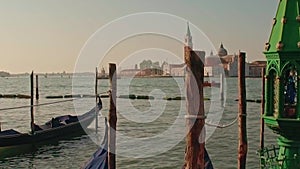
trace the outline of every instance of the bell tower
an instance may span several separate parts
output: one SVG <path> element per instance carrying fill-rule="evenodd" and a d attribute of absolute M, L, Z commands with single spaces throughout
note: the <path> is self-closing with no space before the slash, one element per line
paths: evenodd
<path fill-rule="evenodd" d="M 192 51 L 193 49 L 193 47 L 192 38 L 189 26 L 189 22 L 187 22 L 187 32 L 185 38 L 185 46 L 189 47 Z"/>

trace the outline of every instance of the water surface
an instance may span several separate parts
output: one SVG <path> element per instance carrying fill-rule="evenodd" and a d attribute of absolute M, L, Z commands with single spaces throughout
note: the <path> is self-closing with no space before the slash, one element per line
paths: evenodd
<path fill-rule="evenodd" d="M 184 80 L 180 78 L 139 78 L 135 79 L 118 79 L 118 95 L 124 94 L 149 95 L 155 96 L 156 100 L 135 100 L 117 99 L 118 117 L 118 145 L 117 165 L 119 169 L 137 168 L 141 169 L 158 168 L 166 169 L 181 168 L 184 161 L 185 139 L 179 139 L 185 131 L 184 117 L 185 111 L 185 101 L 167 101 L 162 99 L 166 97 L 176 97 L 184 93 Z M 5 158 L 0 161 L 0 168 L 78 168 L 84 164 L 98 147 L 88 136 L 84 135 L 76 138 L 47 143 L 46 145 L 40 145 L 25 147 L 24 153 Z M 237 168 L 238 127 L 236 123 L 228 128 L 215 130 L 205 143 L 215 169 L 222 169 Z M 221 119 L 221 124 L 228 124 L 236 118 L 238 108 L 235 100 L 237 96 L 237 78 L 226 78 L 227 85 L 225 106 L 223 114 L 212 112 L 218 108 L 219 88 L 205 88 L 205 97 L 213 100 L 204 102 L 207 114 L 216 115 Z M 259 168 L 259 159 L 256 153 L 259 147 L 260 109 L 260 104 L 248 102 L 247 107 L 248 153 L 247 158 L 247 168 L 254 169 Z M 95 98 L 90 98 L 49 106 L 37 107 L 35 111 L 35 121 L 39 124 L 43 123 L 56 116 L 66 114 L 81 114 L 93 107 L 95 103 Z M 64 95 L 72 93 L 72 79 L 68 77 L 39 77 L 40 99 L 36 104 L 61 100 L 57 99 L 51 100 L 44 98 L 48 95 Z M 20 109 L 0 112 L 0 119 L 3 130 L 12 128 L 22 132 L 28 132 L 30 127 L 30 108 Z M 0 94 L 29 94 L 29 77 L 13 77 L 11 78 L 0 78 Z M 94 94 L 94 77 L 77 77 L 73 86 L 76 94 Z M 247 99 L 261 99 L 261 79 L 247 79 Z M 0 108 L 28 105 L 31 100 L 23 99 L 0 99 Z M 265 130 L 266 145 L 275 143 L 276 136 L 268 129 Z M 109 88 L 108 80 L 100 80 L 99 92 L 106 92 Z M 108 99 L 103 99 L 104 106 L 102 112 L 103 116 L 107 116 L 108 108 Z M 99 117 L 99 129 L 103 131 L 103 118 Z M 94 122 L 90 127 L 89 132 L 95 137 Z M 133 142 L 132 140 L 143 140 L 143 139 L 153 138 L 140 143 Z M 102 139 L 103 134 L 100 130 L 98 142 Z M 158 139 L 166 139 L 162 143 Z"/>

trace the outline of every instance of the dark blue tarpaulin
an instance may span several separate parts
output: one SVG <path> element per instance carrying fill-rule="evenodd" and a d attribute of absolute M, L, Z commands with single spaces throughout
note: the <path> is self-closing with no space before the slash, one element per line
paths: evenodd
<path fill-rule="evenodd" d="M 205 165 L 205 169 L 214 169 L 212 163 L 211 159 L 210 158 L 206 149 L 205 147 L 204 157 Z"/>
<path fill-rule="evenodd" d="M 102 143 L 99 149 L 95 152 L 91 158 L 82 169 L 108 169 L 108 151 L 107 152 L 108 146 L 108 136 L 107 131 L 108 133 L 107 121 L 105 117 L 105 135 Z"/>

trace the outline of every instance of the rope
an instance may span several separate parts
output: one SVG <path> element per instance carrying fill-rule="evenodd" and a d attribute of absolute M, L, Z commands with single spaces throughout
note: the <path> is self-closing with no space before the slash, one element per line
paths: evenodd
<path fill-rule="evenodd" d="M 68 101 L 78 100 L 76 99 L 68 99 L 70 100 L 57 101 L 53 102 L 49 102 L 45 103 L 37 104 L 30 106 L 32 105 L 22 106 L 13 107 L 5 108 L 1 108 L 0 111 L 8 110 L 19 109 L 26 108 L 35 107 L 47 105 L 56 104 L 64 102 L 70 102 Z"/>
<path fill-rule="evenodd" d="M 74 99 L 71 99 L 59 101 L 51 102 L 44 103 L 32 105 L 31 107 L 31 105 L 21 106 L 13 107 L 5 108 L 1 108 L 0 111 L 10 110 L 19 109 L 26 108 L 35 107 L 49 105 L 61 103 L 66 102 L 75 101 L 73 100 L 84 99 L 82 98 L 78 98 Z M 100 93 L 98 93 L 98 95 L 101 94 L 107 93 L 111 91 L 112 90 L 108 90 L 108 91 Z"/>
<path fill-rule="evenodd" d="M 238 119 L 238 117 L 236 117 L 233 121 L 229 123 L 224 125 L 225 124 L 220 125 L 222 124 L 214 124 L 206 122 L 207 125 L 210 126 L 220 128 L 226 128 L 232 126 Z"/>

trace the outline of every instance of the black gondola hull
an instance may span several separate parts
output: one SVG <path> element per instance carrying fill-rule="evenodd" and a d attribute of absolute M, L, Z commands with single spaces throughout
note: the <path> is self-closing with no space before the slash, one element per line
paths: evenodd
<path fill-rule="evenodd" d="M 9 130 L 0 132 L 0 148 L 3 147 L 17 146 L 21 145 L 32 144 L 36 144 L 45 141 L 49 141 L 54 139 L 58 139 L 73 136 L 79 136 L 85 134 L 85 130 L 92 122 L 95 118 L 96 113 L 94 107 L 92 110 L 80 116 L 72 116 L 78 118 L 78 121 L 68 123 L 68 124 L 63 125 L 55 127 L 39 130 L 34 132 L 34 134 L 26 133 L 20 133 L 14 130 Z M 96 110 L 100 110 L 99 108 Z"/>

